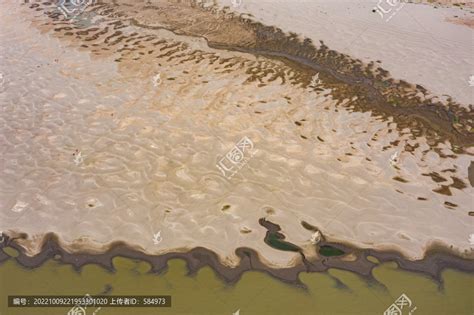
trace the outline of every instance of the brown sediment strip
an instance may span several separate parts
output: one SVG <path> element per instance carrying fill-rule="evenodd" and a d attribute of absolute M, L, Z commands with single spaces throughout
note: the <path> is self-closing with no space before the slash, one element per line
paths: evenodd
<path fill-rule="evenodd" d="M 471 187 L 474 187 L 474 163 L 472 160 L 468 168 L 468 177 Z"/>
<path fill-rule="evenodd" d="M 181 259 L 185 261 L 190 275 L 196 274 L 203 267 L 210 266 L 225 283 L 234 284 L 241 278 L 242 274 L 248 271 L 257 271 L 264 272 L 284 282 L 303 287 L 298 277 L 300 272 L 325 272 L 331 268 L 354 272 L 364 277 L 370 281 L 375 281 L 372 275 L 372 270 L 377 264 L 367 259 L 368 255 L 374 257 L 381 262 L 396 262 L 400 269 L 424 274 L 430 277 L 435 281 L 441 282 L 441 273 L 444 269 L 449 268 L 470 273 L 474 273 L 474 264 L 472 260 L 461 258 L 441 247 L 429 249 L 423 260 L 412 261 L 405 258 L 395 251 L 380 251 L 372 249 L 359 249 L 341 243 L 321 242 L 320 246 L 327 245 L 337 248 L 348 254 L 355 255 L 356 259 L 349 261 L 343 258 L 347 255 L 330 257 L 326 257 L 311 261 L 306 259 L 294 266 L 283 268 L 273 268 L 264 264 L 255 250 L 244 247 L 237 248 L 235 252 L 240 261 L 237 267 L 230 267 L 222 264 L 215 252 L 199 246 L 186 252 L 176 252 L 159 255 L 150 255 L 131 247 L 123 242 L 117 242 L 111 243 L 108 250 L 100 254 L 82 253 L 69 253 L 60 246 L 58 237 L 54 233 L 49 233 L 44 237 L 41 252 L 34 256 L 26 256 L 24 247 L 18 243 L 18 239 L 5 237 L 5 241 L 0 245 L 0 249 L 5 247 L 10 247 L 18 251 L 19 255 L 14 258 L 0 250 L 0 264 L 12 258 L 22 266 L 30 269 L 39 267 L 47 261 L 53 259 L 72 266 L 77 270 L 88 264 L 97 264 L 110 271 L 114 271 L 112 259 L 116 257 L 123 257 L 148 262 L 152 267 L 150 272 L 159 273 L 166 270 L 168 259 Z M 20 238 L 26 238 L 25 234 Z"/>
<path fill-rule="evenodd" d="M 352 110 L 363 111 L 371 111 L 374 116 L 392 117 L 399 130 L 409 128 L 415 137 L 424 136 L 428 139 L 428 144 L 435 148 L 438 143 L 449 140 L 453 146 L 453 151 L 460 153 L 474 144 L 474 113 L 472 104 L 464 107 L 449 98 L 445 104 L 430 95 L 422 86 L 391 78 L 389 72 L 377 66 L 374 61 L 366 64 L 345 54 L 332 50 L 321 41 L 318 49 L 309 38 L 301 39 L 294 33 L 287 34 L 278 28 L 253 21 L 248 13 L 238 15 L 227 8 L 220 10 L 216 4 L 200 2 L 193 0 L 161 0 L 158 5 L 151 6 L 144 1 L 118 0 L 104 0 L 88 7 L 86 11 L 112 19 L 107 24 L 119 23 L 123 28 L 126 24 L 150 30 L 167 29 L 177 34 L 204 38 L 211 48 L 259 55 L 282 62 L 291 69 L 289 78 L 279 71 L 283 69 L 266 69 L 262 64 L 248 69 L 249 82 L 258 80 L 263 85 L 262 78 L 269 82 L 280 78 L 285 82 L 308 87 L 314 74 L 319 73 L 323 87 L 331 89 L 331 96 L 340 102 L 351 98 L 350 106 Z M 103 43 L 111 47 L 118 44 L 126 38 L 119 30 L 107 36 Z M 44 13 L 54 20 L 60 17 L 55 6 L 48 2 L 41 3 L 49 7 Z M 135 42 L 132 47 L 121 47 L 121 51 L 132 51 L 146 48 Z M 88 34 L 93 28 L 74 33 L 80 41 L 82 34 Z M 155 58 L 166 57 L 180 50 L 180 45 L 175 49 Z M 139 51 L 133 61 L 139 60 L 145 53 Z M 128 55 L 123 55 L 115 61 L 120 62 Z M 100 32 L 90 37 L 95 40 Z M 100 53 L 96 50 L 92 50 L 95 55 Z M 111 43 L 111 38 L 118 38 Z"/>
<path fill-rule="evenodd" d="M 449 140 L 454 146 L 455 152 L 462 152 L 464 148 L 474 145 L 474 115 L 472 103 L 466 108 L 448 98 L 446 105 L 434 98 L 428 98 L 429 92 L 422 86 L 391 78 L 388 71 L 376 66 L 374 62 L 365 64 L 342 53 L 332 50 L 321 41 L 321 46 L 317 49 L 310 39 L 301 39 L 295 34 L 285 34 L 281 29 L 252 21 L 249 17 L 239 16 L 227 10 L 219 11 L 217 6 L 204 7 L 194 1 L 163 1 L 160 5 L 161 10 L 154 10 L 152 18 L 154 25 L 141 21 L 132 14 L 121 11 L 120 7 L 126 1 L 112 0 L 116 10 L 129 17 L 132 25 L 150 29 L 167 29 L 179 35 L 196 36 L 205 38 L 211 48 L 222 49 L 259 55 L 283 61 L 298 72 L 302 73 L 297 83 L 307 86 L 315 73 L 319 72 L 326 86 L 333 89 L 332 96 L 341 101 L 357 95 L 358 99 L 350 104 L 357 111 L 373 111 L 373 115 L 392 116 L 399 129 L 410 128 L 415 136 L 426 136 L 432 145 Z M 189 20 L 196 13 L 201 22 L 192 24 Z M 139 3 L 134 1 L 134 6 L 139 7 Z M 184 13 L 177 18 L 178 12 Z"/>

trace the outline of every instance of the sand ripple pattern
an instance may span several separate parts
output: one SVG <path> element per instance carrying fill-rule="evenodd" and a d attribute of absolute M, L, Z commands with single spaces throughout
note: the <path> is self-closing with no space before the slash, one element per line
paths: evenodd
<path fill-rule="evenodd" d="M 103 248 L 112 241 L 123 240 L 153 254 L 201 246 L 214 250 L 231 265 L 235 248 L 245 246 L 258 250 L 270 265 L 289 265 L 296 254 L 276 251 L 263 243 L 265 229 L 257 223 L 262 216 L 280 225 L 288 241 L 308 249 L 311 233 L 301 226 L 302 219 L 320 228 L 326 237 L 364 247 L 395 248 L 414 258 L 421 258 L 428 245 L 435 241 L 469 253 L 469 240 L 473 218 L 468 214 L 473 192 L 467 185 L 468 156 L 454 154 L 446 143 L 434 152 L 422 138 L 415 138 L 409 130 L 397 132 L 393 122 L 350 110 L 350 98 L 340 104 L 331 98 L 331 90 L 297 84 L 303 75 L 280 62 L 250 55 L 209 49 L 204 40 L 176 35 L 163 29 L 147 30 L 128 24 L 105 5 L 90 6 L 81 20 L 66 20 L 48 3 L 19 4 L 7 2 L 2 4 L 1 69 L 7 80 L 1 93 L 0 140 L 2 150 L 0 185 L 0 229 L 28 233 L 32 239 L 31 251 L 45 232 L 59 233 L 64 245 Z M 254 142 L 256 154 L 230 181 L 222 176 L 215 163 L 245 135 Z M 160 229 L 163 239 L 159 245 L 153 244 L 153 236 Z M 389 160 L 397 151 L 400 155 L 395 166 Z M 153 84 L 153 77 L 160 73 L 160 85 Z"/>

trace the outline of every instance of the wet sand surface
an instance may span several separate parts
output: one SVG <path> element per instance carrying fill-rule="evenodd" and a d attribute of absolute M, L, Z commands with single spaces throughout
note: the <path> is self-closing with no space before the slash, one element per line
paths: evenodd
<path fill-rule="evenodd" d="M 265 267 L 282 268 L 302 265 L 302 252 L 307 259 L 321 258 L 311 240 L 314 232 L 302 227 L 302 220 L 316 227 L 327 241 L 381 251 L 393 250 L 412 260 L 422 259 L 429 248 L 443 247 L 459 258 L 474 258 L 468 235 L 473 232 L 472 197 L 469 168 L 472 158 L 472 113 L 466 104 L 439 103 L 419 95 L 423 88 L 389 78 L 375 64 L 364 66 L 325 47 L 314 49 L 311 44 L 239 17 L 188 3 L 161 1 L 151 6 L 143 2 L 118 1 L 91 5 L 77 19 L 65 19 L 51 2 L 21 4 L 7 1 L 1 3 L 1 54 L 4 79 L 1 95 L 1 123 L 0 230 L 14 238 L 24 232 L 29 237 L 16 239 L 30 257 L 41 253 L 47 232 L 56 233 L 60 246 L 71 253 L 101 253 L 120 240 L 136 250 L 149 254 L 184 253 L 198 247 L 214 252 L 222 266 L 235 267 L 243 261 L 237 248 L 250 248 Z M 224 177 L 215 164 L 244 136 L 254 144 L 254 156 L 230 179 Z M 283 251 L 270 247 L 264 241 L 267 231 L 259 222 L 262 217 L 278 225 L 285 241 L 301 248 L 301 252 Z M 162 240 L 156 245 L 152 236 L 160 230 Z"/>

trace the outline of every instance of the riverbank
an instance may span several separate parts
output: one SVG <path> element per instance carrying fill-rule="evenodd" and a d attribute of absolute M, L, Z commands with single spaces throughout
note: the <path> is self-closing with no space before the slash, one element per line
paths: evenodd
<path fill-rule="evenodd" d="M 169 260 L 167 270 L 157 275 L 146 262 L 116 256 L 113 260 L 114 271 L 110 272 L 93 264 L 84 266 L 78 273 L 67 264 L 50 260 L 40 267 L 33 270 L 23 268 L 11 260 L 0 264 L 0 280 L 8 285 L 0 286 L 0 297 L 4 300 L 11 295 L 172 295 L 172 308 L 158 308 L 148 307 L 137 309 L 114 307 L 87 307 L 87 313 L 97 311 L 97 315 L 119 315 L 137 311 L 141 314 L 154 314 L 158 311 L 162 314 L 232 314 L 240 310 L 240 314 L 315 314 L 364 314 L 369 315 L 381 314 L 404 293 L 411 301 L 410 310 L 416 308 L 415 314 L 460 315 L 469 313 L 473 307 L 471 295 L 473 275 L 447 269 L 441 273 L 441 284 L 432 281 L 421 275 L 400 271 L 394 263 L 378 263 L 373 270 L 373 281 L 368 281 L 349 272 L 331 269 L 324 273 L 301 273 L 299 279 L 305 288 L 290 286 L 269 277 L 264 273 L 252 271 L 247 273 L 233 286 L 221 281 L 209 267 L 204 267 L 189 277 L 185 261 L 178 259 Z M 0 306 L 0 312 L 15 315 L 39 314 L 64 315 L 70 308 L 7 308 L 3 302 Z"/>
<path fill-rule="evenodd" d="M 153 256 L 191 252 L 195 248 L 204 248 L 226 268 L 237 268 L 243 256 L 235 250 L 248 247 L 268 270 L 301 268 L 301 253 L 273 249 L 265 241 L 267 230 L 258 223 L 262 217 L 278 225 L 286 242 L 303 249 L 306 258 L 318 256 L 311 241 L 313 233 L 302 226 L 303 221 L 317 227 L 329 243 L 382 252 L 397 252 L 416 265 L 433 248 L 448 248 L 453 257 L 472 260 L 472 187 L 469 180 L 472 150 L 468 107 L 454 101 L 447 105 L 425 96 L 422 88 L 390 77 L 374 60 L 372 67 L 324 46 L 316 47 L 309 42 L 244 17 L 187 4 L 162 3 L 168 10 L 123 1 L 89 6 L 80 18 L 68 20 L 51 3 L 2 4 L 2 52 L 6 80 L 2 97 L 7 105 L 2 110 L 4 160 L 1 179 L 0 230 L 12 238 L 26 233 L 20 244 L 26 257 L 40 256 L 51 232 L 59 236 L 61 250 L 71 254 L 107 252 L 115 242 L 126 243 L 128 248 Z M 215 165 L 244 136 L 251 140 L 256 152 L 232 179 L 225 177 Z M 192 19 L 203 23 L 188 23 Z"/>
<path fill-rule="evenodd" d="M 168 267 L 168 261 L 175 259 L 181 259 L 185 261 L 189 275 L 195 274 L 204 267 L 210 267 L 223 282 L 230 284 L 236 284 L 246 272 L 258 271 L 268 274 L 277 279 L 296 286 L 304 286 L 299 279 L 300 273 L 324 273 L 331 269 L 335 269 L 353 272 L 369 281 L 374 281 L 373 270 L 379 263 L 396 263 L 399 269 L 422 274 L 441 284 L 441 275 L 444 270 L 451 269 L 466 272 L 474 273 L 474 265 L 471 260 L 461 258 L 441 247 L 429 249 L 422 260 L 414 261 L 405 258 L 396 252 L 359 249 L 342 244 L 332 243 L 323 241 L 314 247 L 320 252 L 316 257 L 306 256 L 303 250 L 299 250 L 300 258 L 293 262 L 293 266 L 284 268 L 269 266 L 255 250 L 243 247 L 235 249 L 235 254 L 238 258 L 238 264 L 231 267 L 222 262 L 216 253 L 202 247 L 194 248 L 186 252 L 172 252 L 161 255 L 151 255 L 133 248 L 122 242 L 115 242 L 109 245 L 107 251 L 100 253 L 92 253 L 82 252 L 72 253 L 62 248 L 58 237 L 53 234 L 47 235 L 39 253 L 34 256 L 29 256 L 24 249 L 21 238 L 15 239 L 6 238 L 4 243 L 0 244 L 0 249 L 7 248 L 0 253 L 0 263 L 12 259 L 8 254 L 8 250 L 14 249 L 17 253 L 13 259 L 20 265 L 29 269 L 35 269 L 40 267 L 51 260 L 72 266 L 78 271 L 90 264 L 96 264 L 110 271 L 114 271 L 113 260 L 117 257 L 123 257 L 148 263 L 154 273 L 164 273 Z M 340 252 L 335 255 L 323 253 L 320 248 L 335 248 Z"/>

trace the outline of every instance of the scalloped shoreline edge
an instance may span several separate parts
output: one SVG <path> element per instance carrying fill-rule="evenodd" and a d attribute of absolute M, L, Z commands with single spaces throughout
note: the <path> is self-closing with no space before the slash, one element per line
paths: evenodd
<path fill-rule="evenodd" d="M 27 237 L 25 233 L 16 238 L 4 237 L 4 241 L 0 246 L 0 266 L 8 260 L 13 259 L 21 266 L 28 269 L 34 269 L 39 267 L 49 260 L 53 259 L 62 263 L 71 265 L 77 271 L 87 264 L 96 264 L 111 272 L 115 271 L 112 260 L 117 257 L 122 257 L 149 263 L 151 267 L 149 272 L 158 274 L 167 270 L 169 259 L 180 259 L 185 260 L 189 276 L 195 275 L 202 267 L 209 266 L 223 282 L 230 285 L 237 283 L 246 271 L 257 271 L 265 273 L 276 279 L 292 285 L 306 287 L 299 279 L 299 273 L 325 272 L 332 268 L 352 272 L 372 282 L 378 282 L 372 275 L 373 268 L 380 265 L 369 260 L 369 256 L 377 259 L 380 263 L 395 262 L 401 270 L 422 274 L 429 277 L 440 285 L 442 283 L 441 272 L 448 268 L 469 273 L 474 273 L 474 265 L 473 260 L 460 257 L 441 246 L 437 245 L 432 246 L 427 250 L 423 259 L 414 261 L 404 258 L 400 253 L 390 250 L 384 251 L 372 249 L 361 249 L 339 243 L 323 242 L 319 244 L 332 246 L 351 252 L 342 256 L 326 257 L 316 260 L 308 260 L 302 255 L 303 260 L 293 266 L 282 268 L 275 268 L 264 264 L 256 250 L 246 247 L 235 248 L 235 253 L 241 260 L 235 268 L 222 264 L 217 254 L 211 250 L 203 247 L 196 247 L 186 252 L 171 252 L 157 255 L 149 254 L 134 248 L 123 241 L 117 241 L 110 243 L 108 249 L 101 253 L 93 253 L 79 252 L 71 253 L 61 247 L 59 237 L 53 233 L 49 233 L 44 236 L 40 252 L 33 256 L 26 255 L 26 249 L 16 241 Z M 5 247 L 10 247 L 18 251 L 19 255 L 15 257 L 11 257 L 2 250 Z M 349 254 L 354 254 L 357 259 L 349 261 L 342 259 Z"/>

